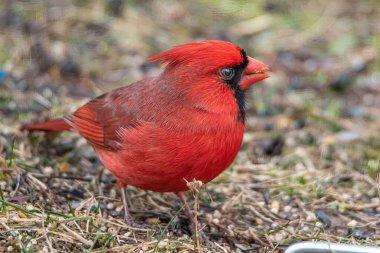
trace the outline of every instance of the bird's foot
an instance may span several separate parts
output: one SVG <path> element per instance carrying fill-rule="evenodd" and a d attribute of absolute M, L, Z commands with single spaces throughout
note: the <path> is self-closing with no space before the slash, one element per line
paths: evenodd
<path fill-rule="evenodd" d="M 209 244 L 210 242 L 207 237 L 205 233 L 201 230 L 203 228 L 202 224 L 198 224 L 198 235 L 201 239 L 201 241 L 207 243 L 205 244 Z M 195 228 L 194 223 L 190 223 L 192 224 L 189 224 L 189 229 L 192 235 L 195 236 L 196 232 L 195 234 Z"/>
<path fill-rule="evenodd" d="M 127 225 L 133 228 L 146 230 L 150 229 L 150 226 L 147 224 L 143 224 L 145 223 L 141 224 L 137 223 L 130 217 L 124 217 L 124 220 Z"/>

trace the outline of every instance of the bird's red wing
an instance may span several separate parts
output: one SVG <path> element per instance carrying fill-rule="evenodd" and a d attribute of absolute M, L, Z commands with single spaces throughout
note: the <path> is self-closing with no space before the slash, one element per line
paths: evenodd
<path fill-rule="evenodd" d="M 122 139 L 123 129 L 135 126 L 137 121 L 133 116 L 133 115 L 126 110 L 125 105 L 121 105 L 121 100 L 113 98 L 115 94 L 109 93 L 91 101 L 77 110 L 76 112 L 65 117 L 65 120 L 85 138 L 93 145 L 99 148 L 115 151 L 122 149 Z"/>

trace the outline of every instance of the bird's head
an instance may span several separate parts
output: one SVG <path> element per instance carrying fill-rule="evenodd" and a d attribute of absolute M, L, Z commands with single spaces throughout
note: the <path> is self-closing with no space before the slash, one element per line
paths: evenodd
<path fill-rule="evenodd" d="M 253 84 L 269 77 L 267 73 L 270 69 L 267 65 L 246 55 L 245 51 L 239 47 L 229 42 L 223 41 L 217 41 L 211 40 L 208 41 L 188 43 L 183 45 L 177 46 L 170 50 L 160 54 L 150 57 L 149 61 L 158 61 L 163 64 L 167 64 L 164 74 L 172 79 L 174 75 L 177 82 L 187 83 L 191 82 L 193 86 L 197 82 L 203 86 L 213 84 L 228 86 L 233 89 L 245 90 Z"/>

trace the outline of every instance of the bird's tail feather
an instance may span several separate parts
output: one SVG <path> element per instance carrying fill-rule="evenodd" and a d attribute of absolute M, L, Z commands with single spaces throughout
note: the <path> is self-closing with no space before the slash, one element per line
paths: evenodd
<path fill-rule="evenodd" d="M 56 120 L 51 120 L 46 122 L 38 123 L 34 123 L 22 125 L 20 129 L 22 130 L 37 131 L 42 131 L 52 133 L 64 131 L 69 131 L 73 128 L 63 119 L 54 119 Z"/>

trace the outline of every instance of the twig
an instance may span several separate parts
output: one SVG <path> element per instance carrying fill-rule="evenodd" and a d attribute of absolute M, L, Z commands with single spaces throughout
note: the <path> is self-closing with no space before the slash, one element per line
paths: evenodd
<path fill-rule="evenodd" d="M 359 206 L 354 205 L 346 207 L 349 208 L 347 209 L 358 211 L 365 209 L 374 208 L 380 207 L 380 203 L 366 203 L 368 204 L 363 204 Z"/>
<path fill-rule="evenodd" d="M 37 185 L 38 185 L 39 188 L 44 191 L 48 191 L 49 190 L 47 186 L 41 181 L 39 180 L 34 176 L 29 173 L 27 173 L 26 176 L 26 178 Z M 11 169 L 19 173 L 18 177 L 20 177 L 22 173 L 25 173 L 25 170 L 17 166 L 15 166 Z M 18 183 L 17 188 L 19 185 L 19 181 L 18 179 Z M 16 193 L 16 190 L 15 191 Z"/>
<path fill-rule="evenodd" d="M 224 252 L 224 253 L 228 253 L 228 251 L 220 245 L 219 244 L 215 242 L 214 244 Z"/>
<path fill-rule="evenodd" d="M 250 205 L 251 206 L 247 206 L 249 210 L 250 210 L 257 216 L 261 219 L 269 223 L 273 223 L 273 220 L 264 216 L 260 213 L 252 206 Z"/>
<path fill-rule="evenodd" d="M 124 222 L 120 221 L 118 222 L 114 222 L 112 221 L 108 218 L 109 219 L 101 218 L 98 220 L 102 223 L 108 223 L 113 225 L 116 226 L 123 228 L 126 228 L 133 231 L 141 231 L 146 232 L 150 230 L 151 229 L 139 228 L 133 227 L 128 225 Z"/>
<path fill-rule="evenodd" d="M 88 246 L 92 245 L 92 242 L 88 240 L 87 240 L 80 235 L 74 231 L 68 228 L 65 224 L 61 224 L 61 228 L 62 227 L 70 234 L 75 238 L 84 244 Z"/>
<path fill-rule="evenodd" d="M 254 231 L 250 228 L 248 229 L 248 233 L 252 238 L 253 239 L 258 242 L 259 242 L 261 246 L 270 247 L 270 245 L 266 243 L 257 236 Z"/>
<path fill-rule="evenodd" d="M 198 227 L 198 217 L 199 199 L 199 195 L 200 189 L 203 183 L 194 179 L 192 182 L 187 182 L 187 184 L 188 188 L 192 191 L 194 198 L 194 233 L 195 241 L 194 250 L 196 250 L 200 253 L 202 252 L 200 239 Z"/>

